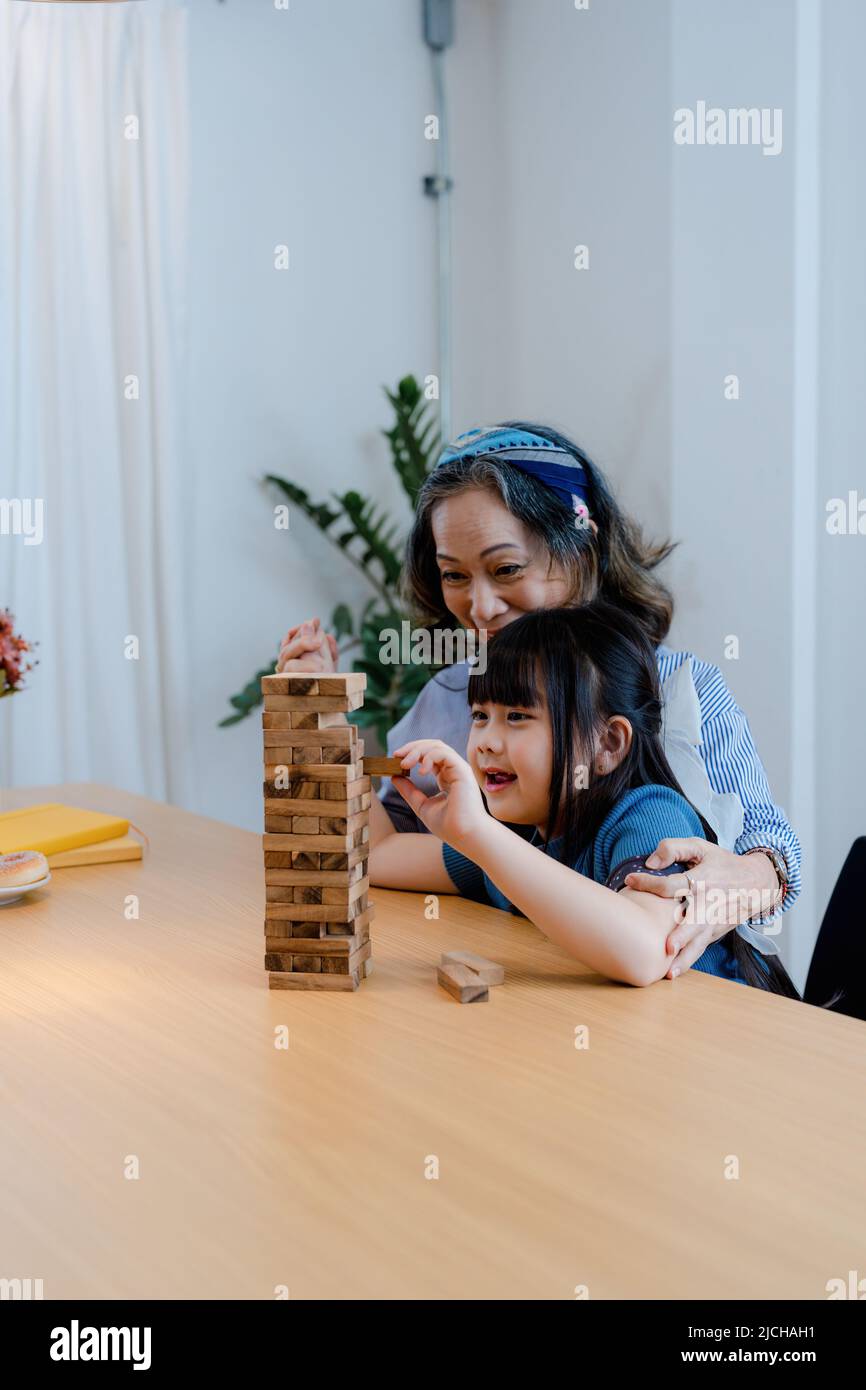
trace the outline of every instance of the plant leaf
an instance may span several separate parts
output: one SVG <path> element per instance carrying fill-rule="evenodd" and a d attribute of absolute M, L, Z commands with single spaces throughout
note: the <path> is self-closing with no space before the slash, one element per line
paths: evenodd
<path fill-rule="evenodd" d="M 338 639 L 343 636 L 353 634 L 353 617 L 351 611 L 346 604 L 340 604 L 334 609 L 331 620 L 331 624 L 335 635 Z"/>

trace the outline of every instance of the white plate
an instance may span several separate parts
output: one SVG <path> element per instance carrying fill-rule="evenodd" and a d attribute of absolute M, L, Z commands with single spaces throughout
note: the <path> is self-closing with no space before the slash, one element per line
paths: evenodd
<path fill-rule="evenodd" d="M 10 904 L 36 889 L 40 889 L 49 883 L 51 876 L 50 870 L 47 875 L 38 881 L 21 885 L 15 885 L 4 888 L 0 887 L 0 905 Z"/>

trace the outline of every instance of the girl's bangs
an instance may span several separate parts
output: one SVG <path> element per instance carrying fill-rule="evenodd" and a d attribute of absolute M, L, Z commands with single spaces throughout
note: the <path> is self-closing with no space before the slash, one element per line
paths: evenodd
<path fill-rule="evenodd" d="M 487 648 L 487 666 L 484 672 L 470 675 L 467 692 L 469 703 L 490 703 L 513 707 L 539 708 L 544 702 L 538 683 L 540 653 L 522 644 L 508 641 L 506 628 Z"/>

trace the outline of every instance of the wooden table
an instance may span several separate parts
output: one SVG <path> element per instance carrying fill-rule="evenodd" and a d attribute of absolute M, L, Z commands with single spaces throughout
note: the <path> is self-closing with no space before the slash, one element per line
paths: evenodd
<path fill-rule="evenodd" d="M 0 912 L 0 1277 L 42 1278 L 45 1298 L 273 1298 L 279 1285 L 293 1298 L 573 1298 L 579 1285 L 593 1298 L 824 1298 L 827 1279 L 864 1269 L 866 1030 L 861 1023 L 696 973 L 640 991 L 586 973 L 527 922 L 454 897 L 439 898 L 440 920 L 426 920 L 423 895 L 376 891 L 373 974 L 354 995 L 269 993 L 263 964 L 263 879 L 258 836 L 107 787 L 78 785 L 6 793 L 3 809 L 53 798 L 127 815 L 151 836 L 144 862 L 55 870 L 50 887 Z M 486 1004 L 459 1005 L 435 984 L 441 950 L 466 947 L 504 963 L 508 976 Z M 575 1048 L 575 1029 L 589 1027 L 589 1049 Z M 289 1028 L 288 1050 L 274 1047 L 279 1024 Z M 739 1159 L 739 1179 L 724 1177 L 729 1154 Z M 139 898 L 139 920 L 124 915 L 130 894 Z"/>

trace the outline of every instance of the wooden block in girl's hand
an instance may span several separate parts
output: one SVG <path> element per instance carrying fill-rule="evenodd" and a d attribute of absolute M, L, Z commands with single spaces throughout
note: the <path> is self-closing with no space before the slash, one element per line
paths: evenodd
<path fill-rule="evenodd" d="M 452 951 L 443 953 L 441 960 L 442 965 L 455 964 L 463 966 L 469 969 L 481 979 L 485 984 L 494 986 L 504 982 L 505 974 L 503 966 L 467 951 Z"/>
<path fill-rule="evenodd" d="M 406 775 L 402 767 L 400 758 L 381 756 L 364 757 L 364 774 L 371 776 L 393 776 Z"/>
<path fill-rule="evenodd" d="M 489 1001 L 489 992 L 487 984 L 474 972 L 462 965 L 453 963 L 439 966 L 437 973 L 439 985 L 461 1003 L 482 1002 Z"/>

